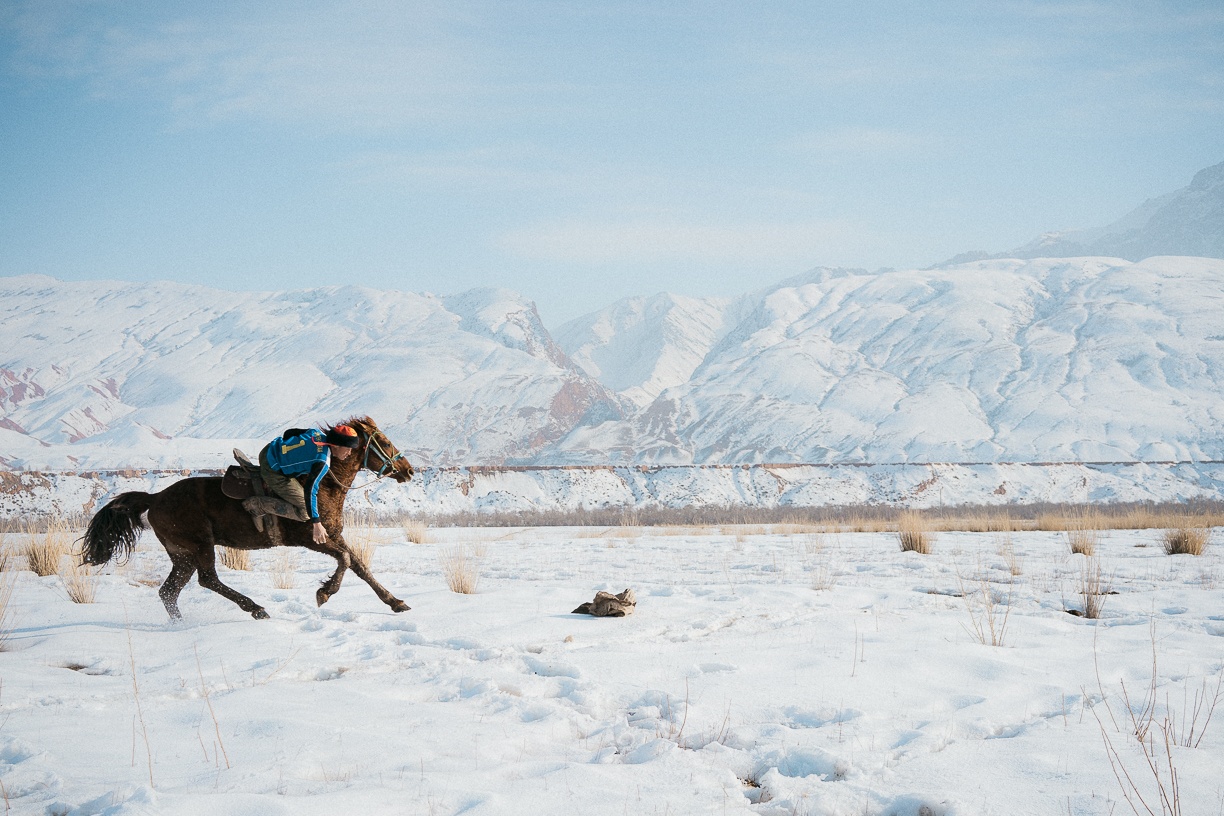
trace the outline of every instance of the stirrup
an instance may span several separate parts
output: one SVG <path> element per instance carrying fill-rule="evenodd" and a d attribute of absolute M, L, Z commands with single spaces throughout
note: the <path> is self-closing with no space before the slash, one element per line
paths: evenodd
<path fill-rule="evenodd" d="M 252 501 L 252 499 L 260 499 L 260 496 L 254 496 L 244 500 L 242 504 L 245 510 L 251 515 L 255 528 L 259 533 L 263 533 L 265 528 L 264 523 L 264 519 L 265 513 L 262 507 L 257 510 L 256 507 L 260 502 Z"/>

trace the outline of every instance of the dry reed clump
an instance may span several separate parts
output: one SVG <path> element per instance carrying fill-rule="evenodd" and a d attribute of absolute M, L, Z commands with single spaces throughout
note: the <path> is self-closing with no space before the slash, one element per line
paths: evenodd
<path fill-rule="evenodd" d="M 1165 530 L 1162 535 L 1163 546 L 1167 554 L 1172 555 L 1186 554 L 1199 556 L 1204 553 L 1208 542 L 1210 533 L 1209 529 L 1192 525 L 1187 518 L 1182 523 Z"/>
<path fill-rule="evenodd" d="M 402 528 L 403 532 L 407 541 L 416 544 L 424 544 L 429 542 L 428 528 L 425 522 L 416 520 L 403 521 Z"/>
<path fill-rule="evenodd" d="M 438 556 L 448 588 L 453 592 L 461 594 L 475 594 L 480 580 L 480 565 L 486 550 L 477 546 L 471 548 L 462 544 L 445 547 Z"/>
<path fill-rule="evenodd" d="M 61 560 L 71 552 L 72 535 L 67 521 L 60 518 L 51 519 L 41 532 L 28 532 L 23 552 L 28 568 L 41 578 L 59 573 Z"/>
<path fill-rule="evenodd" d="M 249 551 L 231 548 L 223 546 L 219 548 L 219 559 L 221 564 L 229 569 L 239 571 L 251 571 L 251 561 Z"/>
<path fill-rule="evenodd" d="M 1098 619 L 1101 615 L 1105 598 L 1111 591 L 1110 580 L 1104 573 L 1100 559 L 1092 556 L 1087 556 L 1082 563 L 1079 577 L 1078 592 L 1081 598 L 1083 607 L 1082 616 L 1091 619 Z"/>
<path fill-rule="evenodd" d="M 1066 531 L 1069 547 L 1072 554 L 1080 554 L 1091 557 L 1095 554 L 1096 546 L 1099 541 L 1099 531 L 1092 529 L 1072 529 Z"/>
<path fill-rule="evenodd" d="M 274 551 L 270 570 L 273 587 L 279 589 L 293 589 L 296 585 L 296 574 L 298 566 L 298 556 L 296 551 L 287 547 L 280 547 Z"/>
<path fill-rule="evenodd" d="M 73 558 L 64 562 L 67 566 L 61 570 L 59 574 L 68 597 L 73 603 L 82 604 L 91 604 L 96 602 L 97 581 L 95 576 L 87 565 L 83 565 Z"/>
<path fill-rule="evenodd" d="M 918 513 L 908 511 L 900 514 L 897 523 L 897 533 L 901 550 L 905 552 L 914 552 L 925 555 L 930 553 L 936 536 L 924 516 Z"/>

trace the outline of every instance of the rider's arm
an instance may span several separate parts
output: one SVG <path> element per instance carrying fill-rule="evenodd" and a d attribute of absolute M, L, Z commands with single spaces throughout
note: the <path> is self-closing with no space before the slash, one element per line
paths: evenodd
<path fill-rule="evenodd" d="M 317 503 L 317 495 L 323 479 L 329 469 L 330 456 L 316 462 L 308 473 L 309 485 L 309 491 L 307 497 L 307 509 L 310 515 L 309 522 L 320 522 Z"/>

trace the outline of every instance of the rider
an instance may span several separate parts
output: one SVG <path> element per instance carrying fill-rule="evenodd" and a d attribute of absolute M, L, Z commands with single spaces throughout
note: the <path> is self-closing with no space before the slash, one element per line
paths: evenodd
<path fill-rule="evenodd" d="M 313 523 L 312 536 L 315 543 L 323 543 L 326 539 L 326 532 L 320 520 L 317 500 L 319 488 L 330 467 L 332 455 L 343 462 L 360 444 L 356 429 L 342 424 L 326 429 L 290 429 L 264 447 L 259 454 L 260 470 L 264 483 L 273 495 L 250 497 L 242 505 L 253 515 L 256 529 L 263 531 L 263 515 L 268 513 L 295 520 Z M 298 476 L 306 476 L 309 492 L 304 489 Z"/>

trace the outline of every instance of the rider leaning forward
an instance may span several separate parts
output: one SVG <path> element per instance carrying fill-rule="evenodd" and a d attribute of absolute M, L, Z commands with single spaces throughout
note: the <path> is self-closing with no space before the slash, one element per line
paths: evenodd
<path fill-rule="evenodd" d="M 250 497 L 242 503 L 254 518 L 256 528 L 263 532 L 263 515 L 268 513 L 313 524 L 312 537 L 317 544 L 326 540 L 326 532 L 320 520 L 317 503 L 319 488 L 330 467 L 332 455 L 343 462 L 360 444 L 357 432 L 348 425 L 337 425 L 326 430 L 310 429 L 291 429 L 265 446 L 259 454 L 260 472 L 265 485 L 274 495 Z M 300 475 L 307 478 L 308 494 L 299 480 Z"/>

